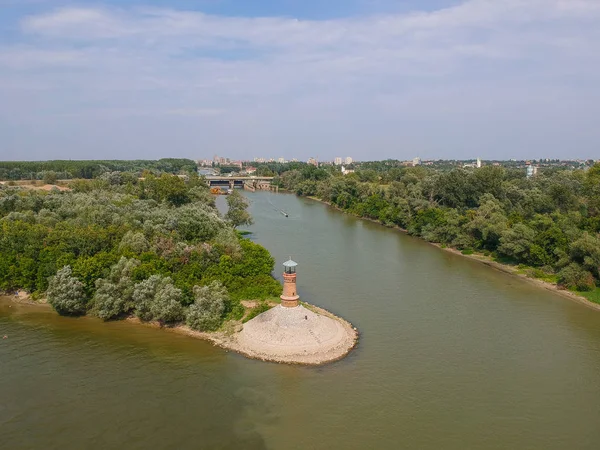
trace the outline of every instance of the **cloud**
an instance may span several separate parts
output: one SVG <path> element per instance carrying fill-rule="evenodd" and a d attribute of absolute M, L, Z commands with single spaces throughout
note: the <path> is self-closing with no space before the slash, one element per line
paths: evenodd
<path fill-rule="evenodd" d="M 599 131 L 578 129 L 571 117 L 597 114 L 599 92 L 594 81 L 600 74 L 600 3 L 596 0 L 471 0 L 437 11 L 377 15 L 327 20 L 300 20 L 282 17 L 235 17 L 148 7 L 90 7 L 62 8 L 20 18 L 13 45 L 0 46 L 0 91 L 19 104 L 20 115 L 13 115 L 10 105 L 0 106 L 0 117 L 22 125 L 68 130 L 71 123 L 59 119 L 67 114 L 76 118 L 80 130 L 88 130 L 99 117 L 132 117 L 132 131 L 115 130 L 113 139 L 117 144 L 123 133 L 139 133 L 144 126 L 167 130 L 177 118 L 191 142 L 201 133 L 211 144 L 211 154 L 218 149 L 274 153 L 339 154 L 331 145 L 344 145 L 358 157 L 374 153 L 360 147 L 374 141 L 379 156 L 408 157 L 417 150 L 433 156 L 450 156 L 450 152 L 488 152 L 499 157 L 507 149 L 496 142 L 506 139 L 512 125 L 517 132 L 511 151 L 531 151 L 532 144 L 558 155 L 562 150 L 552 130 L 563 129 L 564 141 L 578 136 L 582 154 L 591 152 Z M 40 146 L 31 136 L 18 136 L 15 141 L 35 150 Z M 31 92 L 38 91 L 42 85 L 49 93 L 33 102 Z M 532 121 L 531 131 L 519 124 L 537 115 L 547 119 Z M 197 124 L 185 129 L 185 122 L 198 120 Z M 426 125 L 430 133 L 414 133 Z M 452 126 L 465 130 L 464 136 L 456 133 Z M 482 150 L 477 146 L 486 141 L 490 147 Z M 26 114 L 37 106 L 36 114 Z"/>

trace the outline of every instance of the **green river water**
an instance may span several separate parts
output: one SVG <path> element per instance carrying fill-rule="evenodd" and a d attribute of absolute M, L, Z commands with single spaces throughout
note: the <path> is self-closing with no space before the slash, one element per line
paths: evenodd
<path fill-rule="evenodd" d="M 276 273 L 290 255 L 298 262 L 299 292 L 303 299 L 343 316 L 361 330 L 359 346 L 344 360 L 318 368 L 281 365 L 250 360 L 193 338 L 121 322 L 104 323 L 92 318 L 62 318 L 46 308 L 0 301 L 0 334 L 9 337 L 0 341 L 0 449 L 526 449 L 600 449 L 600 313 L 470 260 L 441 250 L 395 231 L 339 213 L 317 202 L 283 194 L 250 193 L 253 237 L 277 258 Z M 290 213 L 287 219 L 276 209 Z"/>

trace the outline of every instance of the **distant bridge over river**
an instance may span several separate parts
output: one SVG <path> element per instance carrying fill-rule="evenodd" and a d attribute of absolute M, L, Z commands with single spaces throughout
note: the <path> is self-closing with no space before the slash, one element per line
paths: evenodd
<path fill-rule="evenodd" d="M 274 177 L 248 176 L 204 176 L 209 187 L 223 187 L 233 189 L 237 187 L 252 191 L 261 190 L 271 190 L 272 188 L 271 183 Z"/>

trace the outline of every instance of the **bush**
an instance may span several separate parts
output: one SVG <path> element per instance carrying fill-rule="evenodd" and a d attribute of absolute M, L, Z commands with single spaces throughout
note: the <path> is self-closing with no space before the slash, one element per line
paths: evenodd
<path fill-rule="evenodd" d="M 57 181 L 57 174 L 53 171 L 48 171 L 43 173 L 43 182 L 46 184 L 55 184 Z"/>
<path fill-rule="evenodd" d="M 83 284 L 76 278 L 72 276 L 72 271 L 70 266 L 65 266 L 56 273 L 50 280 L 47 293 L 48 301 L 57 312 L 61 315 L 81 315 L 85 314 L 86 310 L 87 299 L 84 292 Z"/>
<path fill-rule="evenodd" d="M 558 274 L 558 284 L 568 289 L 575 289 L 581 291 L 590 291 L 596 288 L 593 275 L 576 263 L 571 263 L 560 271 Z"/>
<path fill-rule="evenodd" d="M 210 285 L 201 287 L 195 285 L 194 289 L 195 303 L 189 307 L 186 320 L 188 326 L 196 330 L 203 331 L 213 331 L 219 328 L 223 321 L 226 305 L 229 301 L 229 297 L 226 289 L 219 281 L 213 281 Z"/>

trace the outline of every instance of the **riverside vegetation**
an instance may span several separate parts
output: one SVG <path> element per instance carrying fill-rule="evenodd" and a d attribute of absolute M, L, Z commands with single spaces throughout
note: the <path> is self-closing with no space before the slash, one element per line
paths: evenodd
<path fill-rule="evenodd" d="M 71 160 L 31 161 L 0 161 L 0 180 L 14 181 L 21 180 L 41 180 L 49 184 L 53 184 L 59 179 L 92 179 L 111 172 L 130 172 L 138 175 L 147 170 L 157 173 L 171 173 L 176 174 L 182 172 L 195 173 L 197 168 L 196 163 L 190 159 L 166 158 L 158 160 L 87 160 L 83 161 Z"/>
<path fill-rule="evenodd" d="M 58 313 L 64 315 L 92 314 L 108 321 L 134 315 L 141 320 L 170 324 L 185 323 L 195 330 L 210 331 L 219 329 L 225 320 L 240 320 L 245 312 L 241 299 L 261 300 L 280 295 L 282 286 L 271 276 L 275 261 L 265 249 L 240 235 L 234 227 L 252 222 L 244 198 L 239 194 L 232 196 L 229 220 L 221 217 L 203 180 L 194 174 L 183 176 L 145 172 L 140 179 L 137 174 L 108 171 L 91 180 L 73 180 L 68 191 L 43 191 L 23 189 L 6 185 L 0 186 L 0 290 L 11 292 L 21 289 L 40 299 L 43 295 Z"/>
<path fill-rule="evenodd" d="M 532 178 L 526 178 L 524 171 L 494 166 L 471 169 L 436 170 L 425 167 L 399 167 L 397 160 L 361 164 L 355 173 L 342 175 L 338 168 L 331 166 L 319 168 L 298 163 L 262 168 L 278 174 L 274 183 L 299 195 L 314 197 L 352 214 L 404 229 L 410 234 L 441 245 L 458 249 L 464 254 L 481 253 L 505 264 L 516 265 L 523 273 L 577 292 L 595 302 L 600 304 L 600 163 L 587 170 L 547 170 Z"/>

